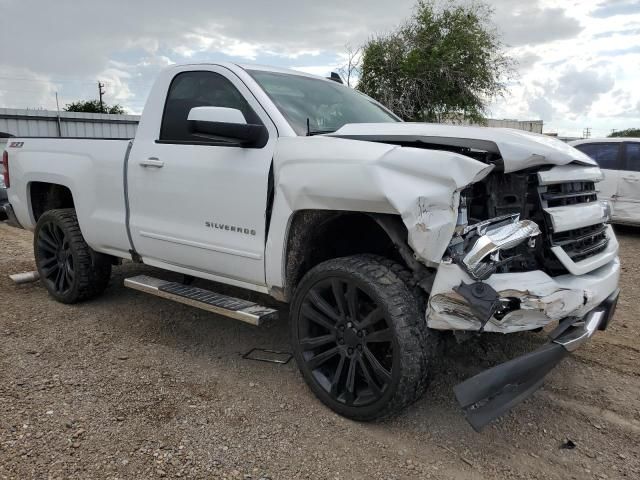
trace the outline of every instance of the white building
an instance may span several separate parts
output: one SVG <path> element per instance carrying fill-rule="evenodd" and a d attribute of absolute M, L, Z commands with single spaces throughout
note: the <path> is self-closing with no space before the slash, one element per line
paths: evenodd
<path fill-rule="evenodd" d="M 505 119 L 493 119 L 487 118 L 484 125 L 477 124 L 467 120 L 453 119 L 443 122 L 458 125 L 465 125 L 482 126 L 498 128 L 510 128 L 541 134 L 543 133 L 543 128 L 544 124 L 543 120 L 527 120 Z"/>

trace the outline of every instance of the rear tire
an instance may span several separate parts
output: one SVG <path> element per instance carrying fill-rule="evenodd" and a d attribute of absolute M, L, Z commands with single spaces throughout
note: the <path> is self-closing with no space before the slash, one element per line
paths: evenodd
<path fill-rule="evenodd" d="M 72 304 L 93 298 L 101 294 L 108 285 L 111 274 L 111 260 L 109 256 L 93 251 L 86 243 L 81 233 L 76 214 L 75 209 L 59 209 L 46 211 L 38 220 L 34 234 L 34 253 L 37 267 L 42 283 L 53 298 L 61 303 Z"/>
<path fill-rule="evenodd" d="M 425 392 L 429 379 L 430 358 L 437 347 L 439 337 L 430 333 L 418 298 L 399 274 L 402 267 L 388 260 L 370 255 L 359 255 L 325 261 L 308 272 L 299 284 L 293 299 L 290 322 L 291 343 L 297 363 L 306 382 L 320 400 L 340 415 L 359 421 L 372 421 L 395 415 L 417 400 Z"/>

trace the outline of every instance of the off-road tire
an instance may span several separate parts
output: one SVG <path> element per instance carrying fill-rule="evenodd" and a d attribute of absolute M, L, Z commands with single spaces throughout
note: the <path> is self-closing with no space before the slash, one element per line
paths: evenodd
<path fill-rule="evenodd" d="M 294 355 L 304 379 L 316 396 L 326 405 L 339 414 L 358 421 L 372 421 L 394 416 L 413 403 L 426 391 L 430 378 L 429 371 L 432 352 L 437 350 L 439 337 L 427 328 L 420 299 L 411 287 L 410 274 L 400 265 L 387 259 L 371 255 L 358 255 L 326 261 L 316 266 L 305 275 L 295 291 L 290 318 L 290 336 Z M 331 367 L 315 367 L 317 352 L 308 350 L 310 327 L 314 322 L 309 323 L 309 308 L 315 308 L 319 292 L 329 283 L 336 281 L 345 282 L 346 291 L 351 281 L 355 285 L 367 304 L 373 304 L 384 312 L 384 324 L 391 333 L 392 357 L 390 379 L 379 396 L 369 404 L 357 405 L 350 404 L 336 395 L 327 383 L 331 374 Z M 333 331 L 325 327 L 328 336 L 337 335 L 336 346 L 339 351 L 337 359 L 342 359 L 343 353 L 345 338 L 340 337 L 338 326 L 344 326 L 345 320 L 341 317 Z M 364 333 L 365 339 L 375 334 L 376 330 Z M 347 346 L 354 343 L 353 335 L 349 336 Z M 361 373 L 364 380 L 364 366 L 357 366 Z M 336 373 L 340 368 L 340 360 L 332 359 L 337 364 Z M 316 338 L 321 339 L 324 335 L 320 332 Z M 353 362 L 354 357 L 345 355 Z M 324 298 L 331 298 L 326 292 Z M 334 313 L 340 310 L 335 306 Z M 319 371 L 326 368 L 327 373 Z M 340 377 L 334 373 L 333 378 Z"/>
<path fill-rule="evenodd" d="M 67 304 L 71 304 L 95 298 L 105 290 L 110 280 L 112 264 L 109 256 L 96 252 L 89 247 L 84 239 L 79 226 L 75 209 L 56 209 L 45 212 L 38 220 L 34 234 L 34 253 L 37 267 L 42 283 L 53 298 L 59 302 Z M 69 265 L 73 267 L 73 276 L 66 284 L 64 289 L 56 287 L 55 281 L 47 277 L 47 262 L 52 263 L 52 258 L 47 256 L 51 249 L 51 245 L 43 243 L 52 228 L 57 232 L 62 232 L 63 236 L 59 248 L 64 243 Z"/>

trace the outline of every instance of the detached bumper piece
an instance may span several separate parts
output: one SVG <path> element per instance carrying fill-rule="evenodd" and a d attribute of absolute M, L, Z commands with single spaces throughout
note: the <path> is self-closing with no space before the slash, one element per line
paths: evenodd
<path fill-rule="evenodd" d="M 534 351 L 487 370 L 455 386 L 454 392 L 466 418 L 475 431 L 479 432 L 488 424 L 534 393 L 542 384 L 546 376 L 563 358 L 589 340 L 596 331 L 606 329 L 612 318 L 616 308 L 619 290 L 616 290 L 611 296 L 581 319 L 570 318 L 563 321 L 550 335 L 550 342 Z"/>

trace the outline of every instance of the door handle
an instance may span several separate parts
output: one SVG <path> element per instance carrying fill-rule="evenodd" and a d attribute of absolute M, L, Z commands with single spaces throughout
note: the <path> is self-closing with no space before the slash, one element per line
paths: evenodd
<path fill-rule="evenodd" d="M 640 181 L 640 178 L 634 177 L 623 177 L 623 180 L 636 182 Z"/>
<path fill-rule="evenodd" d="M 142 160 L 138 163 L 143 167 L 148 167 L 161 168 L 164 166 L 164 162 L 160 160 L 156 157 L 150 157 L 146 160 Z"/>

